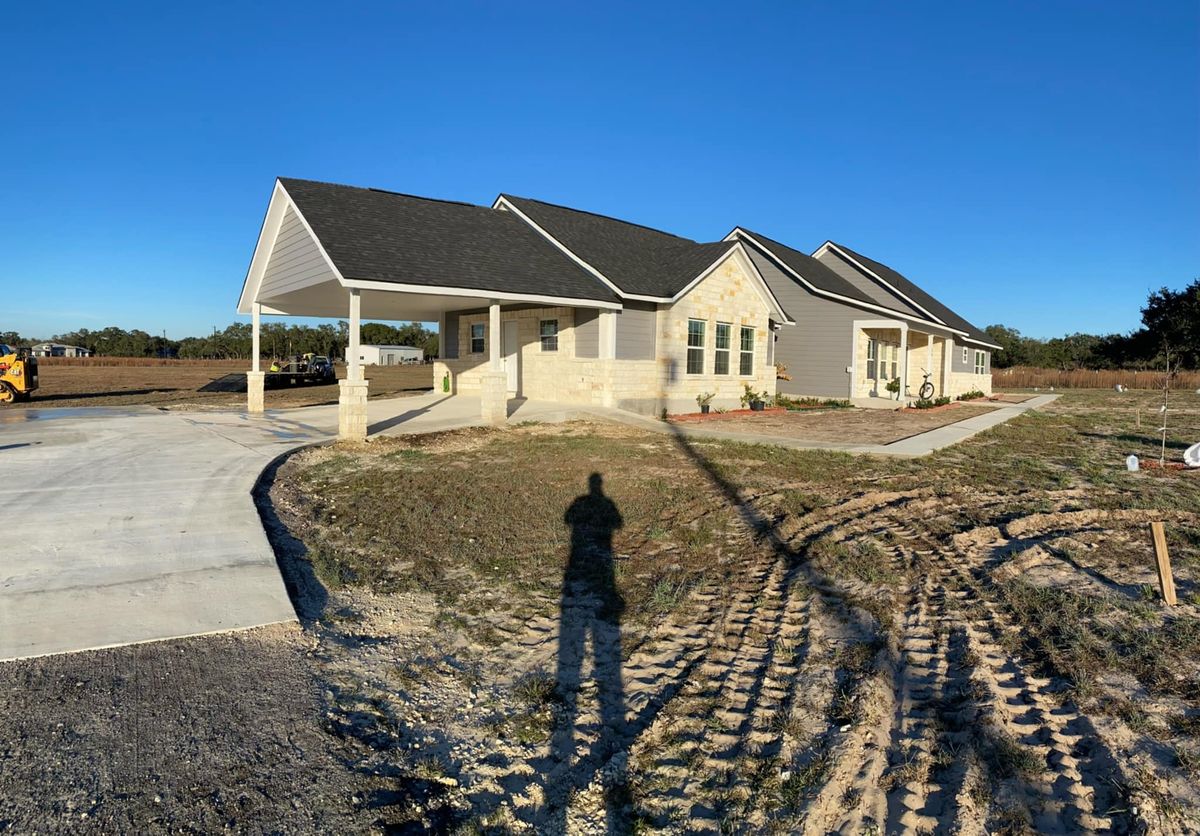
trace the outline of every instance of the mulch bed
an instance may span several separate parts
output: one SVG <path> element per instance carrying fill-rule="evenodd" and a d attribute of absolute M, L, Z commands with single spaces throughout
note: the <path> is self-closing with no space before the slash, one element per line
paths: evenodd
<path fill-rule="evenodd" d="M 957 408 L 965 402 L 951 402 L 938 406 L 921 409 L 913 407 L 904 407 L 898 411 L 909 413 L 934 413 Z"/>
<path fill-rule="evenodd" d="M 707 414 L 699 413 L 692 413 L 668 415 L 668 420 L 675 422 L 698 422 L 712 420 L 725 419 L 746 416 L 760 416 L 788 412 L 785 407 L 768 407 L 758 411 L 747 409 L 728 410 L 724 412 L 711 412 Z"/>

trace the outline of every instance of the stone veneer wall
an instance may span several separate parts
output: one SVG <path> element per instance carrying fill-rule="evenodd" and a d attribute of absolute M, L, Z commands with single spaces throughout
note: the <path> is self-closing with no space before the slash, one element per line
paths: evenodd
<path fill-rule="evenodd" d="M 664 408 L 671 412 L 698 412 L 696 396 L 702 392 L 715 392 L 714 408 L 738 408 L 745 384 L 760 392 L 775 393 L 775 370 L 767 361 L 770 312 L 736 254 L 719 266 L 679 302 L 658 308 L 656 360 L 575 358 L 574 309 L 554 307 L 501 312 L 501 321 L 517 319 L 521 360 L 521 396 L 537 399 L 598 406 L 613 406 L 646 414 L 657 414 Z M 487 368 L 487 354 L 470 354 L 470 324 L 489 321 L 488 313 L 459 316 L 459 359 L 436 361 L 434 370 L 435 390 L 441 391 L 443 374 L 451 372 L 453 393 L 479 393 L 480 373 Z M 686 375 L 687 319 L 697 318 L 706 320 L 705 375 Z M 712 375 L 715 358 L 715 326 L 718 321 L 733 325 L 729 375 Z M 755 374 L 739 376 L 739 329 L 743 324 L 755 328 Z M 559 320 L 559 348 L 557 352 L 540 351 L 539 320 L 551 318 Z"/>

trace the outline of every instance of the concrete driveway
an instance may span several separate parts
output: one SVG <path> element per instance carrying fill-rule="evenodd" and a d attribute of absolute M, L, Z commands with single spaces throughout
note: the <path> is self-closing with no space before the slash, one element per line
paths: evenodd
<path fill-rule="evenodd" d="M 152 408 L 27 409 L 0 411 L 0 512 L 5 520 L 0 539 L 0 660 L 224 631 L 295 619 L 294 613 L 250 493 L 260 473 L 276 456 L 301 446 L 334 438 L 337 425 L 336 405 L 279 411 L 253 418 L 240 412 L 170 412 Z M 375 401 L 368 405 L 372 434 L 427 432 L 479 424 L 479 399 L 431 394 Z M 570 416 L 554 404 L 514 403 L 515 417 L 550 421 Z"/>

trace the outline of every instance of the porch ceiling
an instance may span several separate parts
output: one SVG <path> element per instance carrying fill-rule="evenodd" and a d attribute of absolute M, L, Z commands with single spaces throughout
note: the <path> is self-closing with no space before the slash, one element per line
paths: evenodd
<path fill-rule="evenodd" d="M 419 293 L 362 289 L 360 293 L 361 315 L 364 319 L 436 322 L 444 312 L 468 308 L 486 307 L 493 300 L 486 296 L 443 295 L 434 293 Z M 349 290 L 334 279 L 325 282 L 260 300 L 264 313 L 314 317 L 347 318 L 349 313 Z"/>

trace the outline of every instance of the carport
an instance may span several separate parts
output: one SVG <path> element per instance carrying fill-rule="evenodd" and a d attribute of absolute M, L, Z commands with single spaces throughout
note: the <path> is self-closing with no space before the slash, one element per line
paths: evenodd
<path fill-rule="evenodd" d="M 486 370 L 481 373 L 480 408 L 484 421 L 502 423 L 507 415 L 506 377 L 501 364 L 501 305 L 559 305 L 619 310 L 621 304 L 602 286 L 515 217 L 489 208 L 308 181 L 277 179 L 237 307 L 252 318 L 252 368 L 247 374 L 247 405 L 250 413 L 263 412 L 265 375 L 260 360 L 261 319 L 264 314 L 349 319 L 348 376 L 339 383 L 339 438 L 362 439 L 367 435 L 367 384 L 359 358 L 361 318 L 375 320 L 439 322 L 439 336 L 445 345 L 447 312 L 484 308 L 489 311 Z"/>

